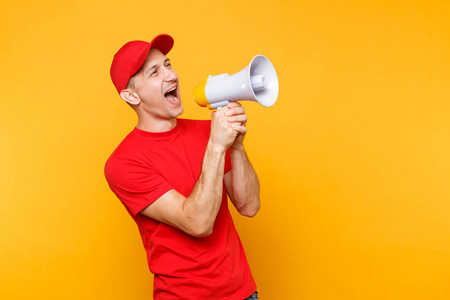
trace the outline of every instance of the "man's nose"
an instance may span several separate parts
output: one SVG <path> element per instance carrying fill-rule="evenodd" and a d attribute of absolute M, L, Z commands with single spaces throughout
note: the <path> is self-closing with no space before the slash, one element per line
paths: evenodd
<path fill-rule="evenodd" d="M 170 69 L 164 68 L 164 80 L 167 81 L 173 81 L 177 79 L 177 73 L 172 69 Z"/>

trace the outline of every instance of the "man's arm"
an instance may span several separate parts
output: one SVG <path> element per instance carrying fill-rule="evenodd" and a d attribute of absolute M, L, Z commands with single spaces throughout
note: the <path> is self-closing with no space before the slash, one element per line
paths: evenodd
<path fill-rule="evenodd" d="M 231 201 L 234 205 L 240 214 L 249 217 L 254 217 L 259 210 L 261 205 L 260 200 L 260 186 L 258 177 L 251 164 L 249 161 L 244 149 L 230 149 L 231 170 L 224 177 L 226 189 Z"/>
<path fill-rule="evenodd" d="M 243 144 L 243 141 L 247 130 L 241 130 L 230 149 L 231 171 L 224 175 L 224 180 L 228 196 L 240 214 L 245 216 L 254 217 L 259 210 L 261 205 L 260 200 L 260 184 L 256 173 L 247 157 Z M 228 121 L 232 123 L 239 123 L 245 127 L 247 120 L 244 109 L 238 102 L 232 102 L 227 106 L 231 109 L 226 114 L 228 116 Z"/>
<path fill-rule="evenodd" d="M 200 237 L 209 235 L 212 232 L 215 220 L 221 205 L 223 188 L 223 177 L 226 151 L 234 142 L 237 135 L 241 132 L 245 131 L 245 126 L 229 123 L 225 114 L 229 109 L 224 107 L 213 115 L 211 126 L 211 133 L 204 157 L 200 176 L 190 195 L 186 198 L 175 190 L 170 190 L 153 203 L 141 211 L 142 214 L 151 218 L 170 225 L 179 229 L 193 236 Z"/>

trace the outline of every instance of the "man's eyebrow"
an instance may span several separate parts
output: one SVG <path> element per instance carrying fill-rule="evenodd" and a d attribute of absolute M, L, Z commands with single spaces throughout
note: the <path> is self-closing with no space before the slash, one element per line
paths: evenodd
<path fill-rule="evenodd" d="M 149 73 L 150 71 L 159 67 L 160 65 L 157 63 L 156 63 L 152 65 L 146 69 L 144 73 L 145 75 Z M 168 58 L 166 58 L 164 62 L 164 66 L 168 61 L 170 64 L 170 59 Z"/>
<path fill-rule="evenodd" d="M 154 64 L 147 68 L 144 73 L 146 74 L 153 69 L 157 68 L 158 66 L 157 62 L 156 64 Z"/>

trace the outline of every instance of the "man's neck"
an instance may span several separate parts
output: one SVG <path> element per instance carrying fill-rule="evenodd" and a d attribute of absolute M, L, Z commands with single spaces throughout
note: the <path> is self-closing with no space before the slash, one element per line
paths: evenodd
<path fill-rule="evenodd" d="M 172 130 L 177 124 L 177 119 L 175 118 L 169 118 L 171 119 L 161 120 L 147 120 L 139 119 L 138 123 L 136 127 L 137 128 L 144 131 L 151 132 L 166 132 Z"/>

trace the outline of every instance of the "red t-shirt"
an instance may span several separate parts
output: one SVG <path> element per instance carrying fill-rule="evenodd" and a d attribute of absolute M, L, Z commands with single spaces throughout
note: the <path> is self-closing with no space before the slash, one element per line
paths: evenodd
<path fill-rule="evenodd" d="M 241 300 L 249 296 L 257 289 L 250 271 L 244 251 L 229 211 L 225 185 L 223 194 L 221 207 L 216 218 L 212 234 L 206 237 L 195 238 L 173 227 L 144 216 L 139 212 L 173 188 L 186 197 L 189 196 L 200 174 L 203 158 L 210 134 L 210 121 L 201 121 L 177 119 L 177 126 L 169 132 L 153 133 L 140 130 L 136 128 L 126 137 L 109 158 L 105 167 L 105 175 L 110 187 L 124 205 L 137 224 L 147 255 L 149 267 L 154 276 L 154 299 L 206 299 Z M 230 168 L 229 156 L 227 154 L 224 173 L 228 172 Z"/>

